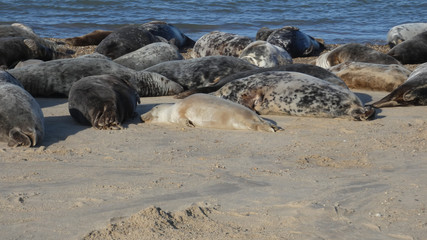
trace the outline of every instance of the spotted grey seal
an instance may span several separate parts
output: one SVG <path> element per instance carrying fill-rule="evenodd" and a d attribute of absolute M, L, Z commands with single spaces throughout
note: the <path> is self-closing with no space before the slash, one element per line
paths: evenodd
<path fill-rule="evenodd" d="M 193 58 L 197 58 L 209 56 L 214 56 L 218 55 L 238 57 L 246 46 L 248 46 L 252 41 L 249 37 L 243 36 L 236 34 L 217 31 L 213 31 L 204 35 L 197 40 L 193 48 L 192 55 Z"/>
<path fill-rule="evenodd" d="M 19 82 L 7 73 L 0 71 L 0 141 L 7 142 L 10 147 L 23 146 L 28 147 L 37 145 L 41 142 L 44 136 L 44 118 L 40 106 L 32 96 L 20 86 L 15 84 Z"/>
<path fill-rule="evenodd" d="M 412 38 L 401 43 L 392 48 L 387 54 L 394 58 L 398 60 L 403 64 L 417 64 L 427 62 L 427 30 L 425 32 L 418 34 Z"/>
<path fill-rule="evenodd" d="M 343 62 L 328 69 L 343 80 L 350 89 L 360 89 L 384 91 L 392 91 L 400 85 L 407 79 L 411 72 L 403 66 L 399 64 L 381 64 L 358 62 Z"/>
<path fill-rule="evenodd" d="M 286 26 L 279 29 L 272 30 L 266 27 L 264 27 L 258 30 L 256 40 L 263 40 L 275 45 L 279 46 L 285 49 L 293 58 L 300 57 L 304 57 L 317 55 L 324 50 L 324 46 L 321 42 L 306 34 L 299 30 L 299 28 L 291 26 Z"/>
<path fill-rule="evenodd" d="M 70 115 L 78 122 L 85 125 L 90 125 L 97 129 L 120 129 L 122 122 L 134 116 L 137 105 L 140 101 L 137 91 L 127 80 L 118 78 L 110 75 L 97 75 L 82 78 L 73 84 L 69 92 L 68 105 Z"/>
<path fill-rule="evenodd" d="M 269 68 L 259 68 L 251 70 L 239 72 L 225 77 L 220 80 L 212 85 L 204 87 L 193 88 L 178 94 L 175 98 L 183 98 L 192 94 L 199 93 L 210 93 L 216 91 L 226 84 L 237 79 L 248 77 L 248 76 L 264 72 L 273 71 L 283 71 L 298 72 L 306 74 L 329 82 L 340 86 L 346 88 L 348 88 L 346 84 L 338 77 L 334 74 L 327 70 L 323 68 L 309 64 L 290 64 L 282 66 Z"/>
<path fill-rule="evenodd" d="M 249 44 L 249 45 L 244 48 L 242 52 L 239 56 L 239 58 L 243 59 L 259 67 L 275 67 L 290 64 L 293 62 L 292 58 L 286 50 L 280 47 L 265 41 L 258 40 Z"/>
<path fill-rule="evenodd" d="M 173 95 L 184 90 L 178 83 L 174 82 L 159 74 L 143 71 L 136 71 L 123 66 L 107 59 L 93 58 L 73 58 L 71 59 L 64 59 L 48 61 L 35 65 L 31 65 L 20 68 L 8 70 L 8 72 L 21 82 L 25 89 L 34 96 L 47 97 L 67 97 L 70 89 L 73 83 L 86 76 L 107 74 L 115 76 L 119 78 L 127 80 L 137 89 L 138 93 L 141 97 L 146 96 L 156 96 Z"/>
<path fill-rule="evenodd" d="M 269 114 L 337 118 L 345 118 L 355 120 L 364 120 L 368 119 L 374 115 L 375 110 L 371 108 L 365 108 L 360 100 L 354 93 L 347 89 L 309 75 L 295 72 L 272 71 L 252 75 L 245 78 L 238 79 L 226 84 L 220 89 L 212 94 L 244 105 L 260 114 Z"/>
<path fill-rule="evenodd" d="M 401 24 L 393 27 L 388 31 L 387 36 L 387 42 L 391 48 L 403 42 L 412 38 L 418 34 L 427 31 L 427 23 L 404 23 L 406 24 Z"/>
<path fill-rule="evenodd" d="M 227 56 L 209 56 L 193 59 L 169 61 L 160 63 L 146 69 L 145 71 L 158 73 L 182 85 L 186 89 L 202 86 L 210 85 L 218 81 L 224 77 L 234 73 L 254 69 L 258 68 L 257 67 L 244 60 L 235 57 Z"/>
<path fill-rule="evenodd" d="M 163 42 L 156 42 L 145 46 L 132 52 L 126 54 L 114 59 L 114 62 L 138 71 L 143 70 L 147 68 L 162 62 L 170 61 L 175 60 L 182 60 L 183 56 L 181 55 L 176 47 L 170 44 Z"/>
<path fill-rule="evenodd" d="M 388 107 L 400 106 L 417 105 L 427 105 L 427 63 L 425 63 L 420 65 L 415 69 L 404 83 L 390 93 L 380 100 L 373 103 L 372 106 L 377 108 Z"/>
<path fill-rule="evenodd" d="M 350 44 L 345 44 L 334 49 L 319 56 L 316 60 L 316 65 L 324 68 L 328 68 L 332 66 L 337 65 L 344 62 L 364 62 L 382 64 L 400 64 L 400 62 L 394 58 L 386 54 L 380 52 L 374 49 L 364 45 L 356 43 L 348 43 Z"/>
<path fill-rule="evenodd" d="M 264 120 L 251 110 L 239 104 L 207 94 L 195 94 L 179 101 L 179 102 L 172 104 L 163 104 L 155 106 L 153 109 L 141 116 L 141 120 L 144 122 L 165 123 L 175 123 L 195 127 L 217 128 L 222 129 L 245 130 L 253 130 L 270 132 L 274 132 L 279 129 L 277 126 Z"/>

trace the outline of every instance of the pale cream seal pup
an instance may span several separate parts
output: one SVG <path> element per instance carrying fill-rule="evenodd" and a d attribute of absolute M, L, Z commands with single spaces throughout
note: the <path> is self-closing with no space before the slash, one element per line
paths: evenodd
<path fill-rule="evenodd" d="M 215 96 L 204 94 L 194 94 L 174 104 L 164 104 L 158 105 L 148 112 L 142 115 L 140 119 L 144 122 L 163 123 L 173 123 L 195 127 L 215 128 L 237 130 L 252 130 L 270 132 L 274 132 L 280 129 L 277 126 L 264 120 L 251 110 L 244 106 Z"/>

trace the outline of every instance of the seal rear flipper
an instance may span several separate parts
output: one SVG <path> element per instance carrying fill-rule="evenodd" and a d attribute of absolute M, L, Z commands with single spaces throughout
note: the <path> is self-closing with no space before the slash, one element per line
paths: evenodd
<path fill-rule="evenodd" d="M 351 111 L 350 114 L 354 121 L 355 120 L 360 121 L 367 120 L 371 120 L 375 118 L 375 115 L 376 111 L 374 107 L 370 106 L 366 106 L 362 108 L 358 108 Z"/>
<path fill-rule="evenodd" d="M 9 131 L 9 136 L 10 138 L 8 144 L 9 147 L 15 147 L 22 146 L 26 147 L 35 146 L 37 142 L 37 137 L 35 131 L 27 133 L 24 133 L 21 129 L 17 128 L 14 128 Z"/>

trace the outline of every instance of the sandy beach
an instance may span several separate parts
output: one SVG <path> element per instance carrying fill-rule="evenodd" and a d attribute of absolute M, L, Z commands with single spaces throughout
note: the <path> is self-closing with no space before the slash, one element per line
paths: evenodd
<path fill-rule="evenodd" d="M 33 148 L 9 148 L 6 143 L 0 143 L 0 239 L 305 239 L 424 239 L 427 232 L 427 146 L 427 107 L 400 107 L 379 109 L 375 120 L 368 121 L 265 115 L 265 119 L 274 122 L 284 130 L 274 133 L 194 128 L 171 125 L 141 123 L 139 117 L 125 123 L 123 130 L 98 130 L 77 124 L 70 116 L 66 99 L 37 98 L 45 117 L 45 138 L 40 146 Z M 157 104 L 178 101 L 172 97 L 142 98 L 137 110 L 139 116 Z M 365 104 L 383 98 L 388 92 L 354 90 Z M 307 58 L 296 62 L 309 62 L 316 58 Z"/>

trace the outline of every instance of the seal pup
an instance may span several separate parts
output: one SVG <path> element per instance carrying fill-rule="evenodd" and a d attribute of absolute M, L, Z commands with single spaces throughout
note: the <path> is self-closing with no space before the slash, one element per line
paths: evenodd
<path fill-rule="evenodd" d="M 277 126 L 264 120 L 251 110 L 239 104 L 207 94 L 195 94 L 179 101 L 179 102 L 172 104 L 164 104 L 158 105 L 140 117 L 143 122 L 164 123 L 174 123 L 194 127 L 217 128 L 221 129 L 242 130 L 252 130 L 270 132 L 274 132 L 280 129 Z"/>
<path fill-rule="evenodd" d="M 241 104 L 255 111 L 259 114 L 265 115 L 269 114 L 333 118 L 345 118 L 353 120 L 366 120 L 374 116 L 375 110 L 371 108 L 365 108 L 360 100 L 354 93 L 347 89 L 309 75 L 295 72 L 273 71 L 251 75 L 245 78 L 238 79 L 228 83 L 220 89 L 212 94 Z"/>
<path fill-rule="evenodd" d="M 266 68 L 271 67 L 275 67 L 290 64 L 294 63 L 293 62 L 292 58 L 286 50 L 278 46 L 276 46 L 266 41 L 259 40 L 249 44 L 242 52 L 239 57 L 240 58 L 245 60 L 252 64 L 257 66 Z"/>
<path fill-rule="evenodd" d="M 400 62 L 391 56 L 380 52 L 367 46 L 361 44 L 355 43 L 348 43 L 350 44 L 345 44 L 334 49 L 319 56 L 316 60 L 316 65 L 322 67 L 326 69 L 344 62 L 364 62 L 382 64 L 400 64 Z"/>
<path fill-rule="evenodd" d="M 70 90 L 68 101 L 69 114 L 78 122 L 85 125 L 90 125 L 97 129 L 122 129 L 121 123 L 135 115 L 136 107 L 140 100 L 137 92 L 127 80 L 118 78 L 110 75 L 97 75 L 82 78 L 73 84 Z"/>
<path fill-rule="evenodd" d="M 149 44 L 139 49 L 114 59 L 114 62 L 135 70 L 143 70 L 147 68 L 162 62 L 170 61 L 175 60 L 182 60 L 183 56 L 181 55 L 176 47 L 170 44 L 163 42 L 157 42 L 155 43 Z"/>
<path fill-rule="evenodd" d="M 268 42 L 274 45 L 284 48 L 293 58 L 300 57 L 304 57 L 317 55 L 324 50 L 324 45 L 312 37 L 302 32 L 299 28 L 291 26 L 286 26 L 279 29 L 271 30 L 266 27 L 261 28 L 257 33 L 257 37 L 256 40 L 263 40 Z"/>
<path fill-rule="evenodd" d="M 223 86 L 228 83 L 234 80 L 250 76 L 256 74 L 264 72 L 275 71 L 281 71 L 298 72 L 306 74 L 329 82 L 340 86 L 344 88 L 348 88 L 344 81 L 340 78 L 334 74 L 327 70 L 323 68 L 309 64 L 289 64 L 283 66 L 268 68 L 260 68 L 252 70 L 244 71 L 229 75 L 223 78 L 217 82 L 210 86 L 193 88 L 186 91 L 182 92 L 175 96 L 177 98 L 183 98 L 190 95 L 197 93 L 210 93 L 219 90 Z"/>
<path fill-rule="evenodd" d="M 403 64 L 418 64 L 422 63 L 427 62 L 427 31 L 419 34 L 410 39 L 403 42 L 397 45 L 390 50 L 387 54 L 394 58 L 398 60 Z"/>
<path fill-rule="evenodd" d="M 390 92 L 400 85 L 408 78 L 411 73 L 412 72 L 399 64 L 379 64 L 359 62 L 346 62 L 334 66 L 328 69 L 333 73 L 342 79 L 350 89 L 360 89 L 384 91 Z"/>
<path fill-rule="evenodd" d="M 97 45 L 104 39 L 109 35 L 113 32 L 112 31 L 102 30 L 94 30 L 94 31 L 84 35 L 76 37 L 68 38 L 67 37 L 64 41 L 68 44 L 74 46 L 82 46 Z"/>
<path fill-rule="evenodd" d="M 403 42 L 412 38 L 418 34 L 427 31 L 427 23 L 407 23 L 405 24 L 401 24 L 393 27 L 388 31 L 387 36 L 387 42 L 390 47 L 391 48 Z"/>
<path fill-rule="evenodd" d="M 204 35 L 197 40 L 193 48 L 192 55 L 193 58 L 197 58 L 209 56 L 214 56 L 218 55 L 238 57 L 242 52 L 252 41 L 249 37 L 238 35 L 236 34 L 217 31 L 213 31 Z"/>
<path fill-rule="evenodd" d="M 7 142 L 10 147 L 24 146 L 27 147 L 35 146 L 41 142 L 44 136 L 44 117 L 40 107 L 34 98 L 20 86 L 15 84 L 18 81 L 8 74 L 0 70 L 0 141 Z"/>
<path fill-rule="evenodd" d="M 226 56 L 209 56 L 193 59 L 168 61 L 157 64 L 144 70 L 145 71 L 161 74 L 169 79 L 178 83 L 186 89 L 210 85 L 218 81 L 224 77 L 234 73 L 259 68 L 254 65 L 242 59 L 236 57 Z"/>
<path fill-rule="evenodd" d="M 67 97 L 73 83 L 86 76 L 107 74 L 115 76 L 119 78 L 127 80 L 137 89 L 138 93 L 141 97 L 146 96 L 157 96 L 174 95 L 183 91 L 183 87 L 177 83 L 168 79 L 160 74 L 143 71 L 137 71 L 123 66 L 107 59 L 97 58 L 89 58 L 77 58 L 54 60 L 45 62 L 35 65 L 29 65 L 24 67 L 8 70 L 8 72 L 21 82 L 26 90 L 36 97 Z"/>
<path fill-rule="evenodd" d="M 411 105 L 415 106 L 420 105 L 427 105 L 427 62 L 418 66 L 411 74 L 405 82 L 386 96 L 380 100 L 372 104 L 372 106 L 378 108 L 400 106 L 406 106 Z"/>

